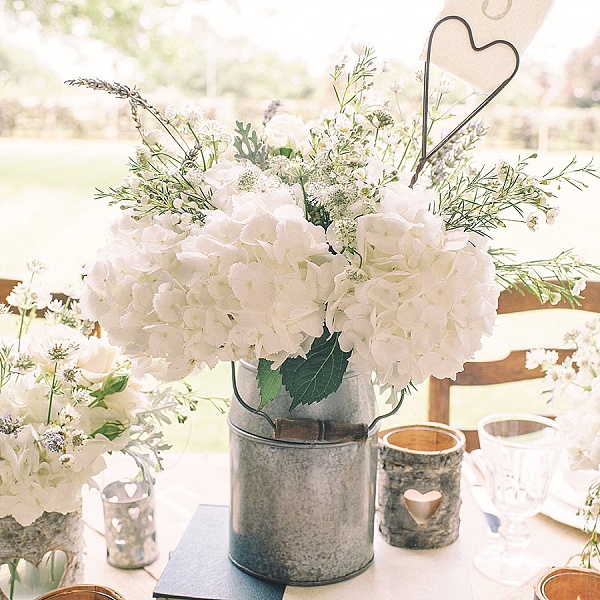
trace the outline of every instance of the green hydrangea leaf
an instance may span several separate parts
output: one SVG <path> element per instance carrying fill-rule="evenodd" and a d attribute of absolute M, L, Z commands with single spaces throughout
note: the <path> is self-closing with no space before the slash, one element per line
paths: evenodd
<path fill-rule="evenodd" d="M 320 401 L 338 389 L 347 367 L 350 352 L 343 352 L 338 345 L 338 333 L 331 335 L 326 329 L 322 336 L 314 341 L 305 359 L 301 357 L 289 358 L 281 365 L 280 370 L 283 384 L 292 398 L 290 411 L 300 404 L 310 404 Z"/>
<path fill-rule="evenodd" d="M 261 401 L 258 410 L 262 409 L 265 405 L 279 394 L 282 383 L 282 378 L 278 369 L 274 370 L 271 369 L 272 362 L 262 358 L 258 360 L 257 373 L 257 377 L 260 391 Z"/>

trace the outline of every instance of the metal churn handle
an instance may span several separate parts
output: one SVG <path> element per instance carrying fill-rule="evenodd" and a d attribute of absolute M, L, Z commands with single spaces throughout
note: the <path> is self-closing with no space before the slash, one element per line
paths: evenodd
<path fill-rule="evenodd" d="M 278 418 L 274 420 L 268 415 L 262 411 L 252 407 L 245 402 L 238 391 L 235 372 L 235 363 L 231 361 L 233 391 L 236 398 L 243 408 L 265 419 L 273 430 L 273 438 L 279 440 L 294 440 L 306 442 L 363 442 L 367 440 L 370 433 L 379 421 L 395 414 L 403 402 L 406 390 L 402 390 L 397 404 L 391 411 L 375 418 L 370 425 L 363 423 L 355 424 L 329 420 L 313 419 L 292 419 Z"/>

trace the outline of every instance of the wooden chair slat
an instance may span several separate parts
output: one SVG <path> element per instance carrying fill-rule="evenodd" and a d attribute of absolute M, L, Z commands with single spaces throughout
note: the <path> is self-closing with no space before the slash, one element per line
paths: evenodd
<path fill-rule="evenodd" d="M 454 387 L 469 386 L 494 385 L 513 382 L 541 379 L 544 375 L 540 369 L 530 370 L 525 367 L 526 352 L 532 348 L 512 350 L 506 357 L 491 361 L 472 361 L 465 363 L 463 371 L 457 374 L 455 380 L 429 377 L 428 420 L 448 424 L 450 420 L 450 401 L 451 391 Z M 525 313 L 529 311 L 568 309 L 573 308 L 565 301 L 555 305 L 548 303 L 543 304 L 532 294 L 523 295 L 516 291 L 503 291 L 499 296 L 498 314 L 510 314 Z M 600 281 L 588 281 L 579 304 L 572 309 L 596 313 L 600 313 Z M 461 428 L 467 437 L 467 450 L 469 451 L 479 446 L 476 429 L 472 428 Z M 560 362 L 573 350 L 557 348 Z"/>

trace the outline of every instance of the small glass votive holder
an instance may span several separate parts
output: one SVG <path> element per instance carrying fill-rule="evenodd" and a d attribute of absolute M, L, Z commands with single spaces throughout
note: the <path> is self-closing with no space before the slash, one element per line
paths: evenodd
<path fill-rule="evenodd" d="M 540 580 L 536 586 L 535 591 L 534 600 L 598 600 L 600 597 L 600 572 L 594 570 L 574 567 L 562 567 L 553 569 L 546 573 Z"/>
<path fill-rule="evenodd" d="M 103 488 L 102 494 L 107 552 L 107 560 L 110 565 L 125 569 L 134 569 L 143 567 L 150 564 L 158 558 L 158 548 L 156 540 L 156 530 L 154 516 L 154 502 L 153 487 L 148 481 L 116 481 Z"/>

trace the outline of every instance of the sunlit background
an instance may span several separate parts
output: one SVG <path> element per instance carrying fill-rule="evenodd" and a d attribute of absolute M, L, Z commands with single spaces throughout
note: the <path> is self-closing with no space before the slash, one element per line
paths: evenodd
<path fill-rule="evenodd" d="M 269 99 L 282 99 L 283 109 L 314 117 L 333 102 L 329 73 L 353 40 L 373 45 L 386 69 L 385 79 L 402 83 L 404 102 L 418 109 L 421 90 L 413 73 L 422 67 L 419 58 L 428 33 L 445 1 L 439 0 L 0 0 L 0 277 L 24 277 L 26 260 L 35 257 L 49 264 L 48 275 L 57 287 L 78 277 L 82 266 L 91 259 L 103 242 L 115 209 L 95 197 L 96 189 L 106 190 L 120 183 L 136 141 L 126 102 L 101 93 L 66 86 L 65 79 L 93 77 L 135 86 L 156 106 L 192 103 L 201 105 L 206 114 L 232 127 L 236 118 L 259 120 Z M 481 115 L 490 130 L 482 145 L 480 157 L 487 161 L 539 153 L 538 173 L 577 154 L 582 164 L 600 152 L 600 0 L 558 0 L 523 58 L 518 76 Z M 575 247 L 592 262 L 600 265 L 600 183 L 591 180 L 587 192 L 562 191 L 560 218 L 554 231 L 507 233 L 505 245 L 518 244 L 526 255 L 551 256 L 555 248 Z M 215 426 L 210 415 L 208 428 L 192 438 L 209 441 L 193 447 L 224 449 L 224 419 Z M 207 396 L 222 393 L 226 370 L 205 383 Z M 406 409 L 407 418 L 424 414 Z M 456 109 L 468 112 L 466 103 Z"/>

